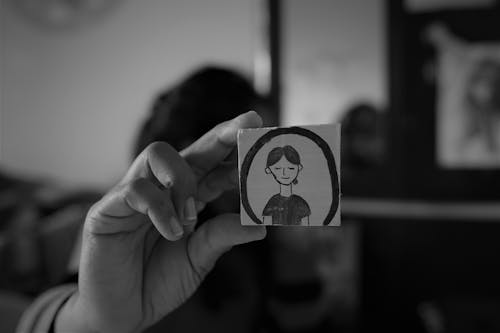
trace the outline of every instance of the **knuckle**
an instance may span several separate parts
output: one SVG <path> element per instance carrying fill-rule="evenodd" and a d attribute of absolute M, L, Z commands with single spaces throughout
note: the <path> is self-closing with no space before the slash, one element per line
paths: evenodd
<path fill-rule="evenodd" d="M 86 217 L 93 218 L 97 215 L 98 211 L 98 206 L 100 202 L 99 200 L 98 202 L 94 203 L 89 209 Z"/>
<path fill-rule="evenodd" d="M 223 147 L 227 149 L 229 149 L 233 148 L 233 144 L 230 142 L 228 142 L 227 133 L 230 123 L 225 122 L 220 124 L 215 127 L 215 136 L 218 144 Z"/>
<path fill-rule="evenodd" d="M 89 209 L 85 220 L 84 227 L 83 231 L 91 234 L 95 232 L 96 230 L 96 222 L 99 218 L 99 203 L 101 202 L 97 202 L 92 205 Z"/>
<path fill-rule="evenodd" d="M 102 203 L 102 199 L 91 206 L 88 211 L 83 225 L 82 234 L 85 238 L 87 242 L 92 242 L 95 236 L 103 233 L 103 225 L 105 225 L 106 218 L 102 211 L 103 210 Z"/>
<path fill-rule="evenodd" d="M 86 216 L 86 220 L 97 220 L 101 217 L 101 213 L 103 209 L 102 206 L 102 198 L 101 200 L 96 202 L 91 206 L 87 212 Z"/>

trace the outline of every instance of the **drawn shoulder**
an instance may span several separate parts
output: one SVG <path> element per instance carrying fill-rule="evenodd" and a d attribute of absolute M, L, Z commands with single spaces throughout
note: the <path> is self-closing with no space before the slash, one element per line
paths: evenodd
<path fill-rule="evenodd" d="M 301 197 L 297 195 L 293 195 L 294 206 L 298 208 L 297 209 L 299 212 L 301 216 L 306 217 L 304 216 L 308 216 L 312 213 L 311 212 L 310 208 L 307 202 Z"/>
<path fill-rule="evenodd" d="M 279 194 L 277 194 L 270 198 L 265 207 L 262 214 L 263 216 L 267 216 L 272 215 L 274 211 L 278 208 L 279 204 Z"/>

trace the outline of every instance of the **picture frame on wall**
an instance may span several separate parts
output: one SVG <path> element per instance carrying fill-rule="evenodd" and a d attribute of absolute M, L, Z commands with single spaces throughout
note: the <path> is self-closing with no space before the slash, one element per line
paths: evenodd
<path fill-rule="evenodd" d="M 390 126 L 389 141 L 397 176 L 400 182 L 399 190 L 403 197 L 430 200 L 491 201 L 500 199 L 500 173 L 500 50 L 500 6 L 498 1 L 478 2 L 476 6 L 470 4 L 460 5 L 450 3 L 435 7 L 415 7 L 416 1 L 401 0 L 388 2 L 388 21 Z"/>

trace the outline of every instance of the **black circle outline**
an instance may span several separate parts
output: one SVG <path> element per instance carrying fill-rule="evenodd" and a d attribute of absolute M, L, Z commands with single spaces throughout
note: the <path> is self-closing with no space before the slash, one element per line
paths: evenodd
<path fill-rule="evenodd" d="M 287 128 L 276 128 L 266 133 L 256 141 L 247 153 L 240 167 L 240 193 L 242 205 L 249 217 L 257 224 L 261 224 L 263 223 L 256 215 L 250 205 L 247 192 L 247 181 L 249 170 L 254 158 L 258 151 L 273 138 L 280 135 L 289 134 L 296 134 L 306 137 L 315 143 L 322 151 L 327 161 L 332 187 L 332 202 L 328 213 L 323 222 L 324 226 L 328 225 L 334 217 L 338 209 L 339 203 L 339 196 L 340 192 L 338 175 L 334 156 L 327 142 L 314 132 L 300 127 L 289 127 Z"/>

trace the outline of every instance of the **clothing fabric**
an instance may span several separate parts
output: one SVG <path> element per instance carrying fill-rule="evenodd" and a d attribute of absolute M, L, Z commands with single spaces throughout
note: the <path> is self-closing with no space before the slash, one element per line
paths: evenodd
<path fill-rule="evenodd" d="M 264 209 L 262 215 L 272 217 L 272 224 L 283 225 L 300 225 L 303 218 L 310 216 L 311 212 L 309 205 L 302 197 L 294 194 L 288 197 L 283 196 L 280 194 L 276 194 L 269 200 Z"/>

